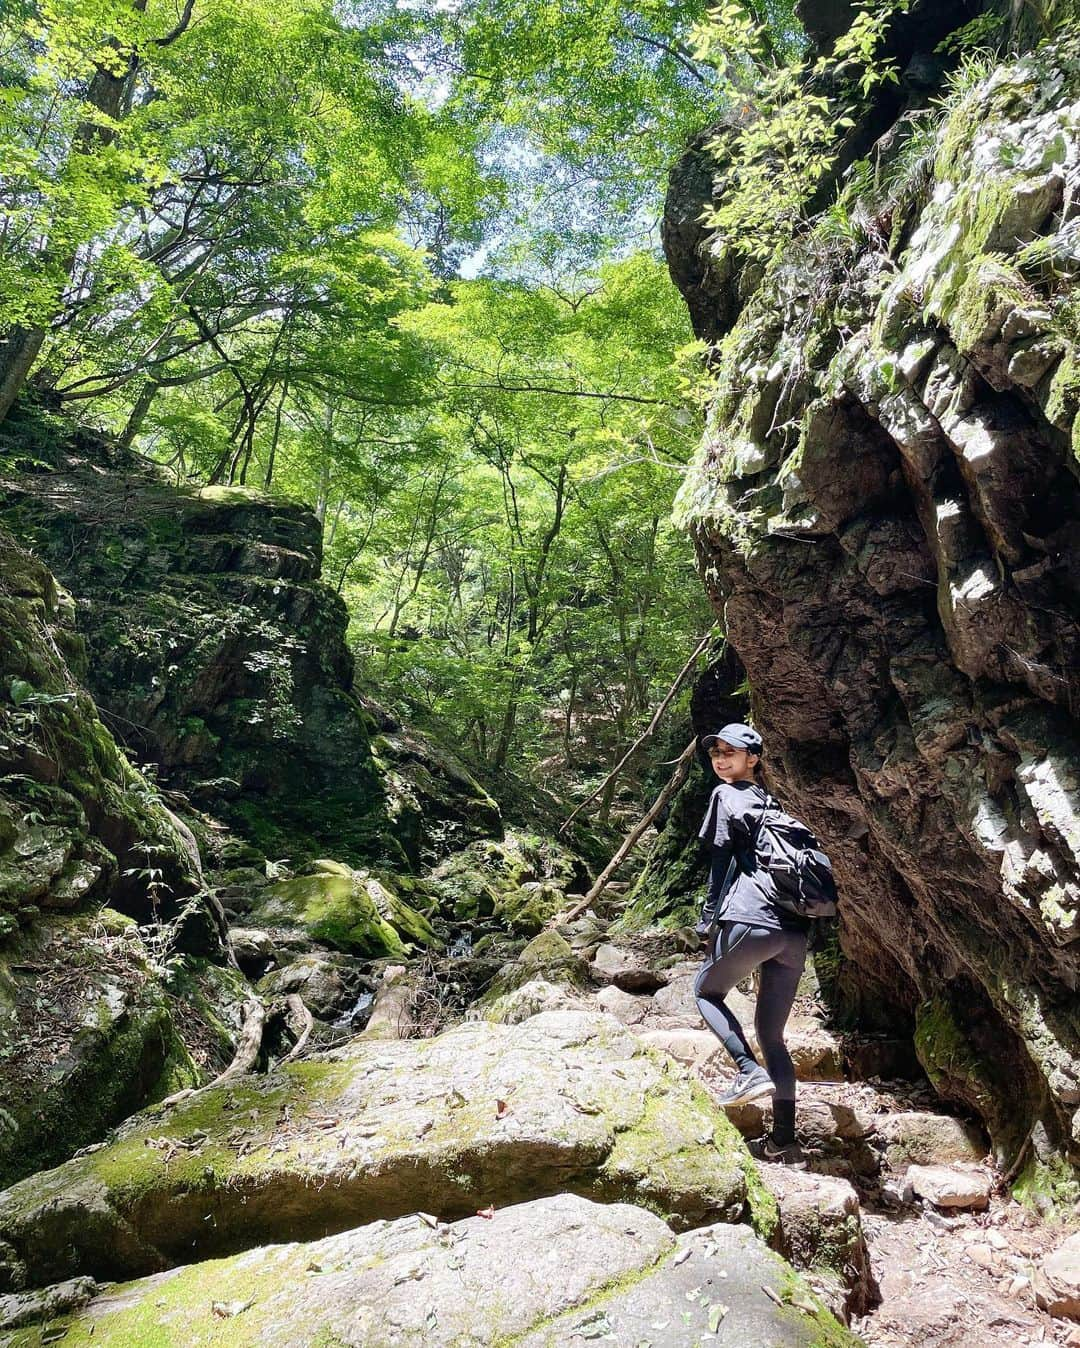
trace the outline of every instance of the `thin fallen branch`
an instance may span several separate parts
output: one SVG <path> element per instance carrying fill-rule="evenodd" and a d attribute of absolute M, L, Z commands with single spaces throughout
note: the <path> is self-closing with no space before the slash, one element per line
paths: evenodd
<path fill-rule="evenodd" d="M 696 751 L 697 741 L 696 735 L 689 743 L 677 761 L 675 771 L 650 808 L 638 823 L 631 829 L 615 854 L 584 898 L 567 913 L 557 919 L 559 926 L 572 921 L 593 904 L 646 830 L 660 813 L 686 779 Z"/>
<path fill-rule="evenodd" d="M 560 837 L 580 812 L 601 794 L 612 780 L 616 778 L 626 764 L 641 747 L 650 740 L 655 733 L 663 716 L 716 631 L 715 624 L 703 637 L 656 710 L 649 724 L 607 776 L 587 798 L 578 804 L 559 829 Z"/>
<path fill-rule="evenodd" d="M 233 1060 L 217 1077 L 205 1085 L 196 1089 L 189 1088 L 175 1093 L 161 1102 L 162 1107 L 169 1106 L 190 1098 L 247 1074 L 255 1065 L 261 1048 L 266 1019 L 266 1008 L 261 1000 L 253 997 L 245 1005 L 245 1016 Z"/>
<path fill-rule="evenodd" d="M 314 1025 L 314 1017 L 299 995 L 294 993 L 286 996 L 286 1005 L 290 1018 L 294 1024 L 298 1023 L 302 1027 L 296 1041 L 292 1048 L 277 1066 L 285 1065 L 297 1058 L 305 1048 L 312 1033 Z"/>

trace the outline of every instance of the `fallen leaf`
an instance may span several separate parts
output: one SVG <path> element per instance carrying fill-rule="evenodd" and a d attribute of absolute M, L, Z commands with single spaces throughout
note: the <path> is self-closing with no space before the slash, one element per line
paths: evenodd
<path fill-rule="evenodd" d="M 254 1298 L 250 1298 L 245 1301 L 219 1302 L 213 1302 L 211 1306 L 212 1314 L 219 1318 L 232 1318 L 242 1313 L 254 1304 Z"/>
<path fill-rule="evenodd" d="M 496 1100 L 496 1119 L 503 1119 L 511 1112 L 506 1100 Z"/>
<path fill-rule="evenodd" d="M 577 1324 L 573 1330 L 574 1337 L 580 1337 L 586 1339 L 598 1339 L 613 1333 L 613 1327 L 604 1312 L 600 1311 Z"/>
<path fill-rule="evenodd" d="M 714 1334 L 717 1332 L 721 1323 L 728 1312 L 728 1307 L 720 1303 L 714 1303 L 709 1307 L 708 1322 L 708 1329 L 709 1333 Z"/>
<path fill-rule="evenodd" d="M 684 1247 L 675 1257 L 673 1261 L 673 1266 L 678 1266 L 680 1265 L 690 1258 L 692 1251 L 690 1247 Z"/>
<path fill-rule="evenodd" d="M 438 1229 L 439 1221 L 435 1216 L 424 1212 L 418 1212 L 417 1215 L 421 1221 L 433 1229 Z"/>

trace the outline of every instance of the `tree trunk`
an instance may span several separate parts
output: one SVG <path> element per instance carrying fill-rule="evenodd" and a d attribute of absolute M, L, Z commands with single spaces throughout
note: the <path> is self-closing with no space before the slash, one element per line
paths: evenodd
<path fill-rule="evenodd" d="M 513 679 L 506 708 L 503 716 L 495 749 L 491 764 L 494 769 L 501 770 L 506 764 L 515 729 L 522 679 L 521 672 L 516 672 Z"/>
<path fill-rule="evenodd" d="M 0 345 L 0 421 L 4 420 L 25 383 L 31 368 L 39 353 L 46 334 L 44 328 L 15 328 L 10 329 Z"/>
<path fill-rule="evenodd" d="M 134 404 L 124 429 L 119 438 L 118 443 L 125 449 L 130 448 L 139 432 L 151 405 L 160 387 L 157 383 L 149 380 L 144 386 Z"/>

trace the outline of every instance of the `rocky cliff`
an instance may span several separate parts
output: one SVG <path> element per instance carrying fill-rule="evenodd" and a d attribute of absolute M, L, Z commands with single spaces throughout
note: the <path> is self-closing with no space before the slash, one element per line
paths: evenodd
<path fill-rule="evenodd" d="M 984 1118 L 1003 1167 L 1033 1184 L 1067 1176 L 1060 1159 L 1080 1160 L 1080 726 L 1080 448 L 1077 275 L 1080 270 L 1080 51 L 1074 38 L 1050 44 L 955 83 L 943 109 L 926 111 L 926 89 L 891 98 L 893 122 L 873 149 L 865 191 L 808 228 L 784 255 L 753 275 L 711 244 L 698 220 L 713 181 L 700 143 L 673 172 L 665 231 L 671 269 L 714 353 L 717 388 L 706 437 L 681 493 L 678 509 L 697 546 L 701 573 L 746 671 L 776 790 L 825 840 L 837 863 L 844 897 L 842 1004 L 857 1023 L 909 1034 L 935 1087 Z"/>

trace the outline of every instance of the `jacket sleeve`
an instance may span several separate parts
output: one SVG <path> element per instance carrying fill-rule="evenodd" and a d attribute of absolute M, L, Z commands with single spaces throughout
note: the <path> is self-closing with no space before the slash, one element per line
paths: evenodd
<path fill-rule="evenodd" d="M 724 883 L 734 851 L 731 835 L 731 818 L 722 790 L 719 786 L 710 799 L 709 807 L 699 835 L 710 848 L 711 859 L 709 888 L 701 914 L 701 924 L 710 925 L 724 896 Z"/>

